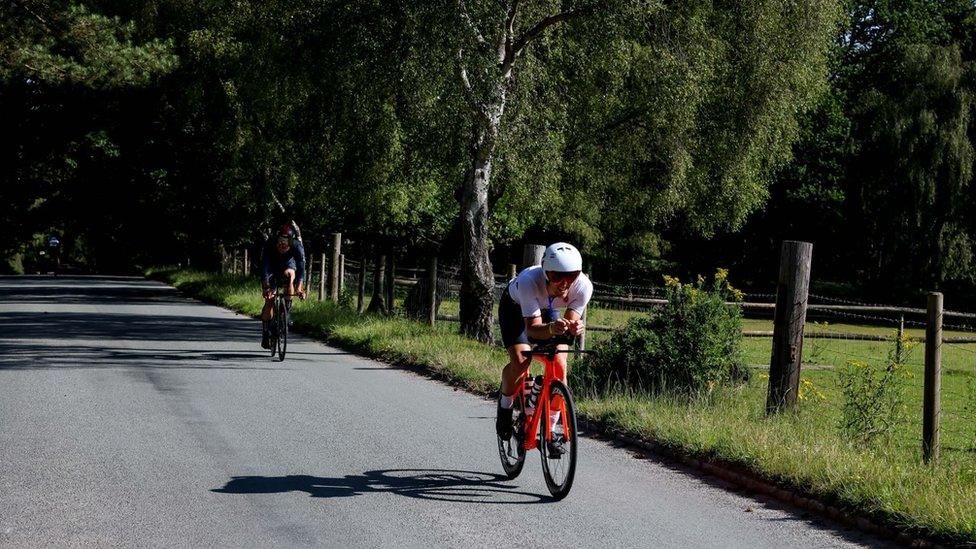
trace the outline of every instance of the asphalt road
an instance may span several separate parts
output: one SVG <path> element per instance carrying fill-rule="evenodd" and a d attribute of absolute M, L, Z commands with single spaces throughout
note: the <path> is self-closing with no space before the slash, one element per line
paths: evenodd
<path fill-rule="evenodd" d="M 828 547 L 880 545 L 880 541 L 770 501 L 737 494 L 718 481 L 700 478 L 681 467 L 637 456 L 594 438 L 582 441 L 576 483 L 566 501 L 549 500 L 536 451 L 529 455 L 522 475 L 512 482 L 503 478 L 495 447 L 492 403 L 425 378 L 303 338 L 292 340 L 285 363 L 273 362 L 259 346 L 257 321 L 183 297 L 169 286 L 136 278 L 91 277 L 87 278 L 0 277 L 0 545 L 13 547 L 50 546 L 200 547 L 349 546 L 741 547 Z"/>

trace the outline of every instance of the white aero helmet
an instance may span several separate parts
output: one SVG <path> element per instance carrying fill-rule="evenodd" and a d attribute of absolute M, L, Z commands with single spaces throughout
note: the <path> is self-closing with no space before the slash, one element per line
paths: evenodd
<path fill-rule="evenodd" d="M 547 247 L 543 255 L 541 265 L 544 271 L 565 272 L 569 272 L 582 271 L 582 258 L 580 253 L 577 248 L 570 244 L 562 242 L 557 242 Z"/>

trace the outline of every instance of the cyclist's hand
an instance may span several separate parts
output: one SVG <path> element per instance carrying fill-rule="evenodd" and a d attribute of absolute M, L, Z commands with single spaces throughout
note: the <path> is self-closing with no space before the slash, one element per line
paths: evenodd
<path fill-rule="evenodd" d="M 579 336 L 583 334 L 585 330 L 585 326 L 582 320 L 577 319 L 577 320 L 570 321 L 569 329 L 569 333 L 574 336 Z"/>
<path fill-rule="evenodd" d="M 269 300 L 274 298 L 274 292 L 272 288 L 265 288 L 263 292 L 264 298 L 264 299 Z"/>
<path fill-rule="evenodd" d="M 307 296 L 307 291 L 303 288 L 298 290 L 298 296 L 301 300 L 305 300 Z"/>
<path fill-rule="evenodd" d="M 563 318 L 559 318 L 552 322 L 549 329 L 552 335 L 564 335 L 569 328 L 570 322 Z"/>

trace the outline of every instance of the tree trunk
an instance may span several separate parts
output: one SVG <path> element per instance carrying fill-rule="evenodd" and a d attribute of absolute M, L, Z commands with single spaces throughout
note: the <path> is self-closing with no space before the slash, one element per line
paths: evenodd
<path fill-rule="evenodd" d="M 374 267 L 372 296 L 366 312 L 369 313 L 374 313 L 387 314 L 387 308 L 384 299 L 384 274 L 386 259 L 386 255 L 377 255 L 375 259 Z"/>
<path fill-rule="evenodd" d="M 488 251 L 488 187 L 491 175 L 493 151 L 499 123 L 504 106 L 504 94 L 502 94 L 502 103 L 496 108 L 487 109 L 492 115 L 480 123 L 476 121 L 470 150 L 472 159 L 472 166 L 466 178 L 461 199 L 462 238 L 463 244 L 462 267 L 462 281 L 460 293 L 460 333 L 483 342 L 493 341 L 492 319 L 494 280 Z"/>

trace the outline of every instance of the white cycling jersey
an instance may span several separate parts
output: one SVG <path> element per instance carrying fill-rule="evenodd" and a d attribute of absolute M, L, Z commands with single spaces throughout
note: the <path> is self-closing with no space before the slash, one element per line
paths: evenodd
<path fill-rule="evenodd" d="M 582 315 L 593 293 L 593 285 L 585 274 L 581 273 L 569 288 L 565 300 L 560 297 L 550 297 L 546 289 L 546 282 L 545 273 L 541 266 L 533 266 L 525 269 L 509 282 L 508 291 L 513 301 L 518 304 L 521 310 L 523 317 L 528 318 L 541 316 L 542 309 L 568 308 L 575 311 Z"/>

